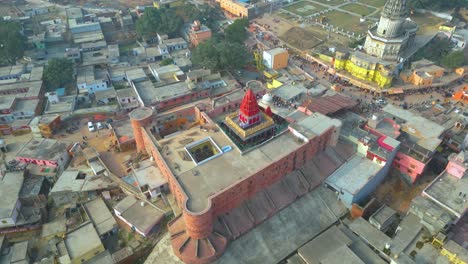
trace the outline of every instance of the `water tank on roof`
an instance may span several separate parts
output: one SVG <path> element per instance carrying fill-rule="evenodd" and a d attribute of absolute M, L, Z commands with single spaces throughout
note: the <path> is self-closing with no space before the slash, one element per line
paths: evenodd
<path fill-rule="evenodd" d="M 265 104 L 270 104 L 273 100 L 273 98 L 271 94 L 267 93 L 264 96 L 263 94 L 262 101 Z"/>

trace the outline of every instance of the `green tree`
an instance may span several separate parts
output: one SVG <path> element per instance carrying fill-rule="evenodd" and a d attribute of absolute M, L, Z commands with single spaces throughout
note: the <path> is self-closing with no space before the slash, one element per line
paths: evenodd
<path fill-rule="evenodd" d="M 21 29 L 20 24 L 15 22 L 5 21 L 0 18 L 0 63 L 5 64 L 15 64 L 17 59 L 23 57 L 25 44 L 24 43 L 24 36 L 20 33 Z"/>
<path fill-rule="evenodd" d="M 454 68 L 462 66 L 464 63 L 464 55 L 463 51 L 456 51 L 450 53 L 444 57 L 442 59 L 441 63 L 445 66 L 449 68 Z"/>
<path fill-rule="evenodd" d="M 419 60 L 423 58 L 436 62 L 438 64 L 440 64 L 443 57 L 447 55 L 451 51 L 452 47 L 450 40 L 444 37 L 442 38 L 435 38 L 430 42 L 423 48 L 418 51 L 413 57 L 412 60 L 414 61 Z"/>
<path fill-rule="evenodd" d="M 247 39 L 248 35 L 246 28 L 249 26 L 249 22 L 247 18 L 241 18 L 243 19 L 238 19 L 236 20 L 230 25 L 226 28 L 224 32 L 226 41 L 231 42 L 243 43 L 246 39 Z"/>
<path fill-rule="evenodd" d="M 211 29 L 212 31 L 216 31 L 218 28 L 218 22 L 222 17 L 222 12 L 219 6 L 213 7 L 207 4 L 196 6 L 192 4 L 188 3 L 181 7 L 180 13 L 186 23 L 191 23 L 195 20 L 199 20 L 204 25 Z"/>
<path fill-rule="evenodd" d="M 167 59 L 163 59 L 160 63 L 160 66 L 164 66 L 168 65 L 173 64 L 173 59 L 169 58 L 165 58 Z"/>
<path fill-rule="evenodd" d="M 468 5 L 466 4 L 466 0 L 410 0 L 407 5 L 411 8 L 421 8 L 429 10 L 440 11 L 444 11 L 450 9 L 460 7 Z"/>
<path fill-rule="evenodd" d="M 239 43 L 231 42 L 224 40 L 220 41 L 216 39 L 210 39 L 200 44 L 193 52 L 192 59 L 193 63 L 210 69 L 213 71 L 234 70 L 243 68 L 246 64 L 250 62 L 251 58 L 249 53 L 243 44 Z"/>
<path fill-rule="evenodd" d="M 155 36 L 157 33 L 173 35 L 175 33 L 182 27 L 183 21 L 181 17 L 177 15 L 173 9 L 162 8 L 160 9 L 150 7 L 146 8 L 142 17 L 138 20 L 136 24 L 136 28 L 137 34 L 141 37 Z"/>
<path fill-rule="evenodd" d="M 68 86 L 72 83 L 74 79 L 73 74 L 73 66 L 71 61 L 65 58 L 56 58 L 50 60 L 45 68 L 43 75 L 44 80 L 48 91 L 52 91 L 60 87 Z"/>
<path fill-rule="evenodd" d="M 192 55 L 192 59 L 193 63 L 210 69 L 215 71 L 220 69 L 219 58 L 219 53 L 216 47 L 217 45 L 217 40 L 212 38 L 205 41 L 197 46 L 193 51 Z"/>
<path fill-rule="evenodd" d="M 240 43 L 224 41 L 218 44 L 217 47 L 219 54 L 220 68 L 227 70 L 237 70 L 242 68 L 247 65 L 247 63 L 251 60 L 250 55 L 243 43 Z"/>

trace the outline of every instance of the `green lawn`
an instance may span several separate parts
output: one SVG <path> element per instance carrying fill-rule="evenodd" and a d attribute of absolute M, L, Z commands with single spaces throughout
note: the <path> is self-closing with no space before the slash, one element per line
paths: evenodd
<path fill-rule="evenodd" d="M 363 16 L 366 16 L 370 14 L 376 10 L 376 8 L 372 8 L 367 6 L 361 5 L 357 3 L 351 3 L 344 6 L 341 6 L 340 9 L 341 9 L 356 13 Z"/>
<path fill-rule="evenodd" d="M 322 3 L 326 5 L 334 6 L 348 2 L 344 0 L 314 0 L 314 1 Z"/>
<path fill-rule="evenodd" d="M 304 17 L 308 16 L 323 10 L 328 9 L 324 6 L 314 4 L 308 1 L 300 1 L 284 7 L 282 8 L 288 11 Z"/>
<path fill-rule="evenodd" d="M 349 15 L 349 14 L 334 10 L 335 11 L 327 12 L 325 15 L 327 22 L 335 27 L 338 27 L 347 31 L 351 31 L 357 33 L 357 34 L 366 32 L 368 29 L 368 25 L 371 23 L 368 21 L 365 22 L 360 24 L 359 17 Z"/>
<path fill-rule="evenodd" d="M 379 8 L 384 6 L 384 5 L 387 0 L 358 0 L 358 2 L 369 5 Z"/>

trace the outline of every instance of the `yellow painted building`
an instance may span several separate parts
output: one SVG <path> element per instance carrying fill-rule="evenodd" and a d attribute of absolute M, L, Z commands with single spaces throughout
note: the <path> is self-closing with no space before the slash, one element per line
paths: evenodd
<path fill-rule="evenodd" d="M 366 55 L 360 52 L 355 52 L 351 53 L 337 51 L 334 60 L 334 66 L 336 70 L 343 70 L 349 73 L 355 77 L 359 79 L 376 83 L 380 88 L 387 88 L 391 86 L 393 78 L 393 72 L 390 65 L 386 65 L 380 64 L 378 59 Z"/>
<path fill-rule="evenodd" d="M 440 252 L 441 255 L 446 257 L 451 263 L 456 264 L 467 264 L 468 262 L 468 254 L 466 250 L 462 247 L 450 239 L 446 244 L 444 244 Z"/>
<path fill-rule="evenodd" d="M 217 3 L 219 3 L 220 7 L 225 11 L 235 16 L 240 17 L 251 18 L 253 15 L 254 8 L 250 4 L 246 3 L 239 2 L 234 0 L 216 0 Z"/>

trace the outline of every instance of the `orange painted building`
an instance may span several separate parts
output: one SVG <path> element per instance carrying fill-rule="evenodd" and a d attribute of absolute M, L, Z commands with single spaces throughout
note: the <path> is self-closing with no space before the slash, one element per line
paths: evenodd
<path fill-rule="evenodd" d="M 426 66 L 414 68 L 413 66 L 413 71 L 405 71 L 400 74 L 401 79 L 406 83 L 410 83 L 414 85 L 421 86 L 428 86 L 433 84 L 435 80 L 443 76 L 445 71 L 445 69 L 436 65 L 432 64 Z"/>
<path fill-rule="evenodd" d="M 195 47 L 197 46 L 204 41 L 211 38 L 212 34 L 211 30 L 207 27 L 201 24 L 200 21 L 196 20 L 192 25 L 190 29 L 189 36 L 189 40 L 191 44 Z"/>
<path fill-rule="evenodd" d="M 468 102 L 468 85 L 464 85 L 466 86 L 463 86 L 457 91 L 453 94 L 452 98 L 455 100 L 464 102 Z"/>
<path fill-rule="evenodd" d="M 464 75 L 468 73 L 468 66 L 463 66 L 465 67 L 460 67 L 455 69 L 455 73 L 459 75 Z"/>
<path fill-rule="evenodd" d="M 273 49 L 264 51 L 263 54 L 263 59 L 265 66 L 269 68 L 274 70 L 278 70 L 286 68 L 288 64 L 289 55 L 287 50 L 282 48 L 275 48 Z"/>

